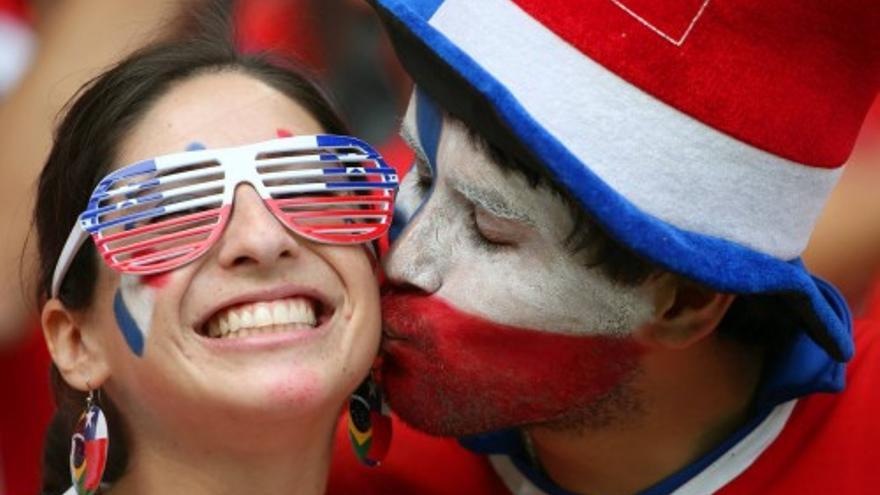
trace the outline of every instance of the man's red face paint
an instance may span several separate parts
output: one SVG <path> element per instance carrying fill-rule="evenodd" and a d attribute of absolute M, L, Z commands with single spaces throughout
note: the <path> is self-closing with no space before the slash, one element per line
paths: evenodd
<path fill-rule="evenodd" d="M 383 347 L 385 354 L 381 376 L 391 406 L 406 422 L 435 435 L 462 436 L 568 417 L 575 411 L 584 410 L 622 383 L 637 366 L 642 347 L 631 338 L 606 336 L 575 336 L 506 326 L 461 312 L 440 298 L 413 293 L 383 295 L 382 309 L 388 335 Z"/>

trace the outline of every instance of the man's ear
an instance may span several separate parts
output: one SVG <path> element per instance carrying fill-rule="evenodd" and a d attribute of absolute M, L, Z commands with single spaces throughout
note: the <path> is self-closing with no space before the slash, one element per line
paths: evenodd
<path fill-rule="evenodd" d="M 669 273 L 665 273 L 656 277 L 652 282 L 655 289 L 655 315 L 651 322 L 638 331 L 639 337 L 650 344 L 671 349 L 684 349 L 700 341 L 711 334 L 715 330 L 735 298 L 735 295 L 717 292 Z"/>
<path fill-rule="evenodd" d="M 83 391 L 99 388 L 109 376 L 109 366 L 100 347 L 97 332 L 83 332 L 83 318 L 81 314 L 67 309 L 60 300 L 53 298 L 44 305 L 41 316 L 42 328 L 49 352 L 53 360 L 65 381 L 73 388 Z"/>

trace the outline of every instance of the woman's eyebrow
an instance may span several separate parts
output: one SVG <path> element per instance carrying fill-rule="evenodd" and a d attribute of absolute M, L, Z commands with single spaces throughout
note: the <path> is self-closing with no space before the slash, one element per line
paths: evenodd
<path fill-rule="evenodd" d="M 532 226 L 538 225 L 524 210 L 517 208 L 509 203 L 499 192 L 475 186 L 457 179 L 451 179 L 448 184 L 470 201 L 490 212 L 497 217 L 517 221 Z"/>

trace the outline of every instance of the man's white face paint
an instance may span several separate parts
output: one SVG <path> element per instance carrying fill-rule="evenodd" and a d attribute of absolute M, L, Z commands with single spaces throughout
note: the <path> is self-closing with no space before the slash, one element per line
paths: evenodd
<path fill-rule="evenodd" d="M 417 153 L 417 165 L 404 180 L 398 200 L 401 210 L 412 211 L 415 204 L 420 203 L 418 210 L 392 250 L 387 265 L 388 274 L 394 282 L 411 284 L 448 302 L 459 310 L 505 325 L 555 332 L 585 335 L 623 335 L 638 327 L 651 317 L 653 310 L 650 294 L 644 288 L 624 286 L 613 282 L 596 268 L 588 268 L 584 254 L 573 254 L 565 241 L 574 226 L 569 209 L 562 199 L 544 187 L 534 189 L 520 174 L 501 170 L 484 150 L 477 148 L 461 123 L 446 117 L 436 147 L 436 163 L 432 164 L 424 150 L 432 147 L 419 141 L 414 99 L 411 103 L 403 127 L 403 133 Z"/>

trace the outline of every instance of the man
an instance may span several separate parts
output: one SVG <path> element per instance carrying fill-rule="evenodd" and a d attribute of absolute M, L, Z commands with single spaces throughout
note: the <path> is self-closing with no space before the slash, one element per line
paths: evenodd
<path fill-rule="evenodd" d="M 855 325 L 856 360 L 845 370 L 855 348 L 849 313 L 835 288 L 810 276 L 799 259 L 813 223 L 837 177 L 880 80 L 880 12 L 866 0 L 833 4 L 794 1 L 502 0 L 374 0 L 417 87 L 401 131 L 416 151 L 418 161 L 402 187 L 399 205 L 408 219 L 385 263 L 390 287 L 382 303 L 387 328 L 382 379 L 391 406 L 405 422 L 432 435 L 455 437 L 483 459 L 406 434 L 392 444 L 388 462 L 369 477 L 339 464 L 330 493 L 700 494 L 789 493 L 866 493 L 880 481 L 869 452 L 880 438 L 873 416 L 880 404 L 868 381 L 878 372 L 876 330 Z M 399 444 L 407 454 L 394 459 Z"/>

